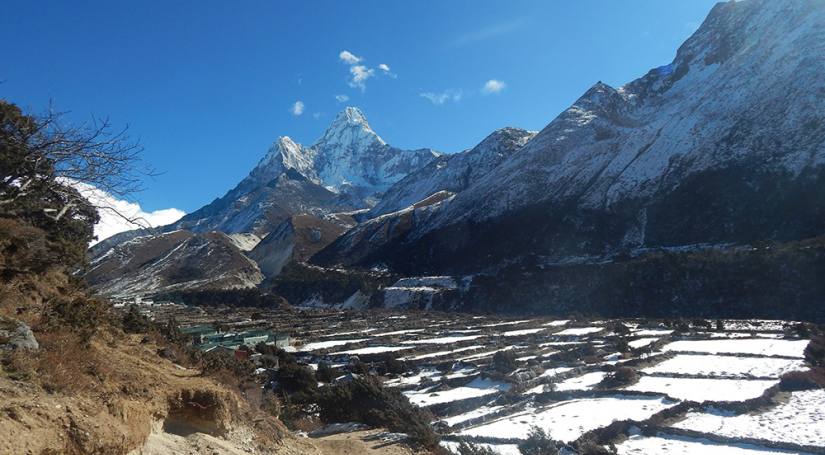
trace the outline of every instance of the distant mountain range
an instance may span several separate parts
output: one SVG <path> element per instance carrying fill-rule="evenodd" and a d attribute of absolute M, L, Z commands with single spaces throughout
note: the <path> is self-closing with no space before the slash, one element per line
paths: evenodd
<path fill-rule="evenodd" d="M 462 284 L 455 305 L 470 309 L 469 295 L 485 309 L 556 311 L 577 297 L 569 281 L 557 281 L 575 266 L 596 284 L 622 264 L 625 279 L 637 280 L 627 261 L 649 260 L 651 252 L 671 252 L 680 264 L 668 278 L 680 283 L 696 252 L 740 254 L 746 245 L 787 244 L 825 234 L 825 41 L 825 2 L 814 0 L 749 0 L 717 4 L 697 31 L 679 49 L 674 60 L 617 89 L 598 82 L 538 134 L 510 127 L 495 131 L 477 146 L 457 154 L 440 154 L 431 150 L 404 151 L 390 147 L 373 132 L 360 110 L 347 107 L 314 146 L 305 147 L 281 137 L 248 177 L 229 193 L 161 231 L 185 230 L 200 238 L 212 231 L 263 239 L 258 247 L 235 253 L 250 260 L 261 273 L 257 284 L 243 263 L 233 261 L 221 275 L 238 277 L 213 283 L 182 279 L 164 270 L 162 253 L 138 266 L 152 271 L 143 286 L 130 277 L 129 291 L 251 286 L 274 279 L 292 261 L 362 271 L 379 270 L 404 276 L 451 275 Z M 106 293 L 122 292 L 124 276 L 111 262 L 135 261 L 136 243 L 155 244 L 158 232 L 130 233 L 95 246 L 89 280 Z M 699 274 L 690 298 L 714 300 L 703 274 Z M 791 275 L 802 285 L 812 271 L 824 268 L 818 256 L 806 259 L 806 271 Z M 794 289 L 784 295 L 801 300 L 818 291 Z M 196 269 L 205 253 L 192 250 L 187 261 Z M 587 298 L 607 299 L 592 288 Z M 621 297 L 621 305 L 629 305 L 632 293 Z M 218 237 L 202 241 L 230 244 Z M 661 298 L 688 298 L 664 293 Z M 443 294 L 440 288 L 422 292 Z"/>

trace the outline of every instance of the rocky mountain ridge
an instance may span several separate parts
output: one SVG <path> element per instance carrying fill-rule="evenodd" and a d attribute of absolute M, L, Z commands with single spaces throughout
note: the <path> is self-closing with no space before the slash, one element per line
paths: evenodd
<path fill-rule="evenodd" d="M 335 212 L 364 208 L 373 205 L 379 194 L 409 173 L 425 165 L 440 154 L 429 149 L 403 150 L 389 146 L 372 129 L 361 110 L 347 106 L 334 120 L 319 140 L 311 146 L 305 147 L 285 136 L 278 139 L 247 177 L 223 197 L 188 215 L 172 225 L 173 229 L 185 229 L 201 232 L 214 230 L 229 233 L 252 232 L 262 236 L 290 215 L 309 213 L 318 216 Z"/>
<path fill-rule="evenodd" d="M 436 206 L 418 210 L 404 226 L 405 233 L 353 243 L 347 234 L 318 255 L 318 263 L 370 267 L 379 265 L 409 273 L 468 273 L 519 257 L 538 256 L 554 262 L 570 256 L 610 254 L 633 248 L 670 247 L 705 243 L 720 244 L 772 240 L 779 241 L 812 237 L 825 230 L 822 201 L 825 172 L 825 123 L 821 114 L 825 81 L 819 76 L 825 69 L 825 4 L 813 1 L 778 2 L 752 0 L 717 4 L 695 34 L 678 51 L 675 60 L 618 89 L 598 82 L 515 154 L 450 199 Z"/>

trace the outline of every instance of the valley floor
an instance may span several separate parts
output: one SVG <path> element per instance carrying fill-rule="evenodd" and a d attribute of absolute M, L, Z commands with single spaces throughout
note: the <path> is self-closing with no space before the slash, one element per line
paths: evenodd
<path fill-rule="evenodd" d="M 307 311 L 293 314 L 244 309 L 200 310 L 169 306 L 156 314 L 161 318 L 172 316 L 196 325 L 219 321 L 230 331 L 261 325 L 293 335 L 293 345 L 289 348 L 300 362 L 316 370 L 323 361 L 344 375 L 356 357 L 382 375 L 385 386 L 399 389 L 412 403 L 430 410 L 444 447 L 454 451 L 461 440 L 488 446 L 502 454 L 517 453 L 517 444 L 525 439 L 532 425 L 546 430 L 551 438 L 574 447 L 586 440 L 610 440 L 621 454 L 674 454 L 703 452 L 736 455 L 825 453 L 825 390 L 787 390 L 781 378 L 810 370 L 804 357 L 809 335 L 795 322 L 769 320 L 679 321 L 528 318 L 517 319 L 449 313 Z M 345 433 L 307 441 L 323 453 L 403 453 L 401 446 L 363 448 L 364 439 L 359 433 Z M 394 374 L 379 370 L 390 358 L 404 362 L 406 372 Z M 620 368 L 633 370 L 633 377 L 622 382 L 609 382 Z M 497 353 L 508 353 L 514 364 L 504 370 L 496 365 Z M 612 422 L 622 422 L 610 432 L 605 430 Z"/>

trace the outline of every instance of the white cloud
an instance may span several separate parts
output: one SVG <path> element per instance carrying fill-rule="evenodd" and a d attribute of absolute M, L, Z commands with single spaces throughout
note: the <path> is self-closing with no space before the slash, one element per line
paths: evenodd
<path fill-rule="evenodd" d="M 362 61 L 363 59 L 346 50 L 340 51 L 339 57 L 342 61 L 349 65 L 354 65 Z"/>
<path fill-rule="evenodd" d="M 302 101 L 298 100 L 292 105 L 291 110 L 292 114 L 296 116 L 299 116 L 303 114 L 305 107 L 304 103 Z"/>
<path fill-rule="evenodd" d="M 461 100 L 462 96 L 462 91 L 460 90 L 448 89 L 438 93 L 430 92 L 425 92 L 419 93 L 419 96 L 428 100 L 435 105 L 442 105 L 448 102 L 457 102 Z"/>
<path fill-rule="evenodd" d="M 484 85 L 482 89 L 482 93 L 487 94 L 498 94 L 506 88 L 507 84 L 501 80 L 492 79 L 487 81 Z"/>
<path fill-rule="evenodd" d="M 319 119 L 322 115 L 322 113 L 318 112 L 316 112 L 312 114 L 312 117 L 315 119 Z"/>
<path fill-rule="evenodd" d="M 384 63 L 380 63 L 377 67 L 382 73 L 384 75 L 393 79 L 397 79 L 397 75 L 391 71 L 390 66 Z"/>
<path fill-rule="evenodd" d="M 345 94 L 337 94 L 339 95 L 335 95 L 335 99 L 340 103 L 343 103 L 349 100 L 349 96 Z"/>
<path fill-rule="evenodd" d="M 351 78 L 348 83 L 349 87 L 358 88 L 363 92 L 366 88 L 366 81 L 376 75 L 376 69 L 381 71 L 382 74 L 394 79 L 397 77 L 396 74 L 392 73 L 389 66 L 385 63 L 381 63 L 374 68 L 369 68 L 368 66 L 361 64 L 365 59 L 356 55 L 349 51 L 344 50 L 339 53 L 339 59 L 344 63 L 348 65 L 350 70 Z M 349 98 L 345 95 L 336 95 L 336 99 L 340 102 L 346 102 Z"/>
<path fill-rule="evenodd" d="M 150 212 L 144 211 L 139 203 L 119 199 L 106 192 L 88 184 L 73 181 L 72 185 L 99 210 L 100 220 L 94 227 L 94 233 L 97 238 L 90 246 L 118 233 L 134 229 L 165 226 L 178 220 L 187 213 L 175 208 L 161 209 Z"/>
<path fill-rule="evenodd" d="M 374 76 L 374 70 L 363 65 L 355 65 L 350 67 L 350 71 L 352 78 L 349 83 L 350 86 L 354 88 L 360 88 L 362 91 L 366 89 L 366 80 Z"/>

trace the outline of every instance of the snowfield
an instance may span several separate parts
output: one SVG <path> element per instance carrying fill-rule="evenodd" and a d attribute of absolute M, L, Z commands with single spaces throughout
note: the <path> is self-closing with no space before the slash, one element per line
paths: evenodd
<path fill-rule="evenodd" d="M 692 412 L 687 414 L 685 419 L 673 425 L 675 427 L 730 437 L 753 438 L 782 442 L 819 446 L 825 445 L 825 389 L 792 392 L 788 401 L 764 412 L 739 415 L 735 415 L 721 411 L 710 409 L 705 412 Z"/>
<path fill-rule="evenodd" d="M 431 392 L 427 390 L 410 392 L 403 392 L 413 404 L 423 407 L 471 398 L 494 394 L 500 392 L 510 390 L 510 384 L 493 381 L 488 379 L 476 378 L 464 386 L 458 387 L 451 389 Z"/>
<path fill-rule="evenodd" d="M 332 353 L 331 355 L 358 355 L 375 354 L 389 352 L 394 352 L 411 349 L 411 347 L 405 346 L 372 346 L 351 350 L 349 350 Z"/>
<path fill-rule="evenodd" d="M 627 419 L 644 420 L 656 413 L 677 403 L 662 398 L 640 397 L 617 395 L 610 397 L 594 398 L 564 401 L 543 409 L 533 409 L 461 431 L 460 435 L 469 436 L 499 438 L 505 439 L 510 438 L 526 439 L 531 426 L 537 426 L 547 431 L 553 439 L 569 442 L 573 441 L 586 432 L 609 424 L 614 421 Z"/>
<path fill-rule="evenodd" d="M 602 327 L 584 327 L 580 328 L 571 328 L 565 329 L 559 332 L 554 333 L 554 335 L 565 336 L 578 336 L 587 335 L 599 332 L 605 329 Z"/>
<path fill-rule="evenodd" d="M 705 379 L 643 376 L 637 383 L 627 387 L 623 390 L 652 392 L 665 394 L 676 399 L 701 402 L 706 401 L 742 401 L 758 397 L 767 389 L 778 383 L 778 381 L 770 380 Z"/>
<path fill-rule="evenodd" d="M 694 455 L 698 454 L 705 455 L 779 455 L 783 454 L 794 455 L 812 455 L 803 452 L 774 449 L 746 444 L 727 445 L 713 442 L 705 439 L 699 439 L 668 435 L 660 435 L 656 437 L 645 437 L 638 434 L 617 445 L 618 454 L 623 455 Z"/>
<path fill-rule="evenodd" d="M 631 348 L 636 349 L 642 348 L 647 346 L 660 340 L 657 338 L 641 338 L 639 339 L 630 341 L 628 344 Z"/>
<path fill-rule="evenodd" d="M 571 320 L 555 320 L 542 324 L 542 325 L 546 327 L 559 327 L 567 325 L 570 321 Z"/>
<path fill-rule="evenodd" d="M 448 344 L 474 340 L 481 337 L 481 335 L 470 335 L 466 336 L 441 337 L 437 338 L 430 338 L 415 340 L 404 341 L 401 343 L 408 344 Z"/>
<path fill-rule="evenodd" d="M 803 360 L 772 358 L 740 357 L 708 355 L 696 355 L 680 354 L 671 359 L 666 360 L 652 367 L 640 370 L 647 374 L 659 373 L 664 374 L 676 374 L 710 376 L 734 378 L 754 377 L 777 378 L 788 372 L 807 369 Z"/>
<path fill-rule="evenodd" d="M 663 347 L 663 351 L 692 352 L 697 352 L 713 354 L 747 354 L 767 356 L 780 356 L 800 358 L 804 358 L 804 351 L 810 340 L 751 339 L 714 339 L 712 340 L 682 340 L 671 342 Z"/>
<path fill-rule="evenodd" d="M 503 409 L 503 406 L 482 406 L 471 411 L 442 419 L 446 423 L 451 426 L 473 419 L 483 416 L 491 414 Z"/>
<path fill-rule="evenodd" d="M 601 371 L 587 373 L 581 376 L 571 378 L 557 384 L 556 389 L 557 391 L 580 390 L 590 390 L 604 379 L 606 373 Z"/>
<path fill-rule="evenodd" d="M 502 336 L 509 337 L 521 336 L 535 334 L 541 332 L 545 330 L 544 328 L 537 328 L 533 329 L 525 329 L 502 332 Z"/>
<path fill-rule="evenodd" d="M 482 443 L 474 445 L 493 450 L 496 455 L 522 455 L 518 448 L 518 446 L 514 444 L 489 444 Z M 442 441 L 440 445 L 454 454 L 458 454 L 459 443 L 450 441 Z"/>
<path fill-rule="evenodd" d="M 417 333 L 425 331 L 427 329 L 409 329 L 405 330 L 402 330 L 372 334 L 370 336 L 377 337 L 392 336 L 399 335 Z"/>
<path fill-rule="evenodd" d="M 727 454 L 750 455 L 785 453 L 766 448 L 775 444 L 795 444 L 816 447 L 815 453 L 825 453 L 825 391 L 781 392 L 775 385 L 785 373 L 810 368 L 801 357 L 808 340 L 795 339 L 792 331 L 782 339 L 758 338 L 777 335 L 775 331 L 749 331 L 746 338 L 711 338 L 723 332 L 701 330 L 672 334 L 658 320 L 583 320 L 559 321 L 559 317 L 495 323 L 495 316 L 474 317 L 463 313 L 440 313 L 367 311 L 354 318 L 344 310 L 314 313 L 309 317 L 272 311 L 264 322 L 276 330 L 302 334 L 290 349 L 299 363 L 314 369 L 323 362 L 336 370 L 336 379 L 349 380 L 355 365 L 351 356 L 358 356 L 388 388 L 392 388 L 432 414 L 431 424 L 444 436 L 445 446 L 454 449 L 460 437 L 474 443 L 483 443 L 506 453 L 536 425 L 549 432 L 551 437 L 569 444 L 588 431 L 603 428 L 612 422 L 630 419 L 641 422 L 686 400 L 705 404 L 687 408 L 658 424 L 659 437 L 643 437 L 621 428 L 619 454 Z M 640 374 L 637 383 L 597 388 L 612 368 L 608 364 L 628 366 Z M 770 388 L 772 394 L 754 410 L 737 415 L 719 408 L 741 409 L 735 406 L 710 406 L 715 402 L 735 403 L 762 396 Z M 251 312 L 228 322 L 225 313 L 217 313 L 220 322 L 230 327 L 246 327 L 252 321 Z M 619 323 L 636 332 L 629 338 L 607 333 Z M 667 344 L 650 352 L 624 351 L 625 340 L 634 347 Z M 721 438 L 747 440 L 760 447 L 708 442 Z M 506 351 L 505 362 L 494 362 L 494 354 Z M 691 429 L 690 438 L 675 438 L 685 429 Z M 404 361 L 391 367 L 385 362 L 393 358 Z M 201 321 L 204 315 L 199 311 L 195 316 Z"/>
<path fill-rule="evenodd" d="M 368 340 L 366 339 L 349 339 L 345 340 L 336 340 L 316 342 L 309 343 L 304 345 L 299 348 L 300 351 L 312 351 L 332 348 L 333 347 L 341 346 L 349 344 L 353 344 L 363 342 Z"/>
<path fill-rule="evenodd" d="M 407 360 L 414 361 L 419 360 L 430 359 L 445 356 L 456 353 L 472 350 L 479 349 L 485 347 L 482 345 L 472 345 L 474 346 L 469 346 L 446 351 L 440 351 L 416 356 L 406 357 L 401 360 Z"/>

